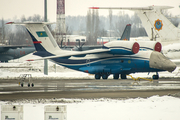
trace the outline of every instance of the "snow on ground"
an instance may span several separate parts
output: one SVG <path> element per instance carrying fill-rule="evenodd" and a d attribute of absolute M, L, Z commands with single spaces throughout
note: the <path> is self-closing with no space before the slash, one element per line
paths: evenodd
<path fill-rule="evenodd" d="M 180 98 L 168 96 L 163 96 L 161 97 L 157 96 L 153 96 L 149 98 L 124 99 L 111 99 L 105 98 L 97 99 L 91 100 L 93 99 L 84 100 L 86 99 L 53 99 L 29 100 L 5 101 L 0 101 L 0 105 L 10 104 L 15 105 L 24 105 L 24 120 L 44 120 L 44 106 L 49 105 L 67 105 L 67 120 L 171 120 L 180 120 L 180 113 L 179 115 L 180 108 Z M 43 77 L 66 78 L 79 78 L 94 79 L 94 76 L 90 75 L 86 73 L 79 72 L 62 67 L 63 66 L 56 65 L 56 73 L 54 66 L 55 64 L 49 61 L 49 76 L 43 74 L 43 61 L 27 62 L 26 59 L 32 59 L 32 53 L 18 60 L 13 60 L 8 63 L 0 63 L 0 66 L 30 66 L 33 68 L 16 68 L 10 69 L 6 68 L 0 69 L 0 78 L 8 78 L 19 77 L 20 74 L 32 74 L 33 77 Z M 180 71 L 178 67 L 173 73 L 165 72 L 160 72 L 159 75 L 161 77 L 179 77 L 180 74 L 176 74 Z M 135 77 L 146 77 L 150 78 L 155 73 L 146 74 L 148 73 L 137 73 L 135 74 L 131 74 Z M 112 76 L 108 77 L 112 79 Z"/>
<path fill-rule="evenodd" d="M 153 96 L 146 99 L 142 98 L 130 99 L 112 99 L 104 98 L 91 100 L 79 99 L 60 99 L 30 100 L 32 101 L 26 100 L 22 100 L 10 102 L 0 102 L 1 105 L 8 104 L 19 105 L 23 105 L 24 109 L 24 120 L 44 120 L 44 106 L 49 105 L 66 105 L 67 107 L 67 120 L 179 120 L 180 118 L 180 113 L 179 115 L 180 107 L 180 98 L 177 98 L 169 96 L 163 96 L 161 97 L 157 96 Z"/>

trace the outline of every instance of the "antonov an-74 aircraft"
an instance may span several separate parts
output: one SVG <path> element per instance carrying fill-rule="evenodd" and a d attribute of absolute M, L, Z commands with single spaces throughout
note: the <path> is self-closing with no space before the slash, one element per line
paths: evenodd
<path fill-rule="evenodd" d="M 137 42 L 131 41 L 114 41 L 104 44 L 103 49 L 98 49 L 83 51 L 68 51 L 60 49 L 52 35 L 47 26 L 48 23 L 43 22 L 39 23 L 16 23 L 10 22 L 6 24 L 15 24 L 24 25 L 32 38 L 35 47 L 37 52 L 33 54 L 43 57 L 40 59 L 35 60 L 49 59 L 54 62 L 58 64 L 74 70 L 80 71 L 92 74 L 95 74 L 95 79 L 101 79 L 99 78 L 107 79 L 110 74 L 113 74 L 114 79 L 119 79 L 119 75 L 121 75 L 121 79 L 126 79 L 126 75 L 131 73 L 140 72 L 152 72 L 167 71 L 172 72 L 176 67 L 176 65 L 159 52 L 153 51 L 159 49 L 156 45 L 146 41 L 146 45 L 150 47 L 153 50 L 144 51 L 139 51 L 140 46 Z M 156 75 L 152 75 L 154 79 L 158 79 L 159 77 L 157 73 Z M 28 61 L 34 61 L 33 59 Z"/>

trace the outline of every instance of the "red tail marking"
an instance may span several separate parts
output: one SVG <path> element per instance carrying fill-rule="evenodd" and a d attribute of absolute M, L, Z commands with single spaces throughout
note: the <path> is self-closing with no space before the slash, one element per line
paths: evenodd
<path fill-rule="evenodd" d="M 33 41 L 34 44 L 43 43 L 40 41 Z"/>
<path fill-rule="evenodd" d="M 99 9 L 99 7 L 89 7 L 89 9 Z"/>
<path fill-rule="evenodd" d="M 13 24 L 15 22 L 7 22 L 9 23 L 5 23 L 8 24 Z"/>
<path fill-rule="evenodd" d="M 35 61 L 32 59 L 28 59 L 30 60 L 25 60 L 28 61 Z"/>

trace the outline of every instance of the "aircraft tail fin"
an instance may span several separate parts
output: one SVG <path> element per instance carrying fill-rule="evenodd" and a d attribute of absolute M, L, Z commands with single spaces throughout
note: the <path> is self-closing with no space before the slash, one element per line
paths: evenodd
<path fill-rule="evenodd" d="M 127 24 L 121 37 L 120 40 L 128 40 L 129 42 L 130 38 L 131 28 L 131 24 Z"/>
<path fill-rule="evenodd" d="M 149 10 L 141 10 L 143 9 L 135 10 L 135 11 L 140 18 L 145 29 L 150 39 L 154 40 L 159 39 L 160 41 L 167 42 L 175 40 L 177 41 L 180 37 L 180 33 L 178 28 L 173 25 L 168 19 L 168 18 L 163 15 L 162 12 L 163 9 L 168 9 L 172 7 L 154 6 L 149 6 Z"/>
<path fill-rule="evenodd" d="M 172 41 L 174 42 L 180 39 L 180 30 L 176 27 L 162 14 L 162 10 L 167 9 L 173 8 L 174 7 L 166 6 L 151 6 L 147 7 L 90 7 L 90 9 L 115 9 L 126 10 L 130 10 L 135 11 L 140 18 L 145 29 L 150 39 L 157 39 L 161 41 L 166 42 Z"/>
<path fill-rule="evenodd" d="M 43 22 L 33 23 L 35 22 L 31 23 L 32 22 L 24 23 L 13 23 L 11 22 L 6 24 L 17 24 L 25 26 L 32 39 L 37 52 L 46 52 L 51 54 L 55 54 L 56 52 L 57 51 L 61 50 L 58 45 L 57 43 L 53 37 L 47 26 L 47 24 L 51 24 L 49 23 Z"/>

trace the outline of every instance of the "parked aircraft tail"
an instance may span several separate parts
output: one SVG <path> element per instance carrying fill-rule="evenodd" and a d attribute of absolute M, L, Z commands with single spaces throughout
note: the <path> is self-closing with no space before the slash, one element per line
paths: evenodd
<path fill-rule="evenodd" d="M 135 11 L 140 18 L 145 29 L 147 33 L 150 38 L 150 39 L 154 40 L 156 39 L 163 42 L 169 42 L 169 41 L 173 42 L 179 40 L 180 40 L 180 30 L 176 27 L 162 14 L 162 10 L 167 9 L 173 8 L 174 7 L 164 6 L 151 6 L 147 7 L 90 7 L 90 9 L 115 9 L 126 10 L 130 10 Z"/>
<path fill-rule="evenodd" d="M 120 40 L 130 40 L 131 26 L 131 24 L 127 24 L 121 37 Z"/>
<path fill-rule="evenodd" d="M 173 7 L 163 6 L 165 7 L 159 6 L 149 6 L 149 10 L 144 10 L 138 9 L 140 10 L 135 10 L 135 11 L 140 18 L 145 29 L 147 33 L 150 38 L 150 39 L 154 40 L 159 39 L 163 42 L 176 41 L 180 38 L 180 29 L 179 29 L 172 24 L 168 19 L 169 18 L 165 17 L 162 13 L 162 10 L 171 8 Z"/>
<path fill-rule="evenodd" d="M 35 23 L 30 23 L 32 22 L 24 23 L 16 23 L 10 22 L 6 24 L 19 24 L 24 25 L 27 29 L 27 30 L 29 33 L 32 39 L 37 52 L 40 52 L 47 55 L 55 54 L 61 50 L 58 45 L 54 38 L 53 37 L 47 26 L 47 24 L 52 24 L 50 23 L 41 22 Z M 44 56 L 43 54 L 42 56 Z"/>

